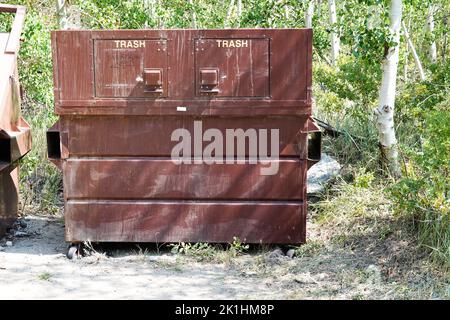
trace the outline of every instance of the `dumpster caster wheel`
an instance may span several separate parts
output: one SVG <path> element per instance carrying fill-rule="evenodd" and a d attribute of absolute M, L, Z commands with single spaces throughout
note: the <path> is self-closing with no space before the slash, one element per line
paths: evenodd
<path fill-rule="evenodd" d="M 79 252 L 80 246 L 78 245 L 70 245 L 68 249 L 68 251 L 66 255 L 68 259 L 73 260 L 75 260 L 79 257 L 77 256 L 81 253 Z"/>

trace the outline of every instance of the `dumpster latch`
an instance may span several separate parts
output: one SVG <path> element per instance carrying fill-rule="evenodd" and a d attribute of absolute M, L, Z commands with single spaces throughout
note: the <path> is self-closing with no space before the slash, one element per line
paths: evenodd
<path fill-rule="evenodd" d="M 146 92 L 159 93 L 163 94 L 162 83 L 163 85 L 162 78 L 162 69 L 149 68 L 145 68 L 147 69 L 144 69 L 144 78 L 145 90 Z"/>
<path fill-rule="evenodd" d="M 218 87 L 217 89 L 218 83 L 218 69 L 205 68 L 201 68 L 203 69 L 200 69 L 200 92 L 203 93 L 210 93 L 217 94 L 219 91 Z"/>

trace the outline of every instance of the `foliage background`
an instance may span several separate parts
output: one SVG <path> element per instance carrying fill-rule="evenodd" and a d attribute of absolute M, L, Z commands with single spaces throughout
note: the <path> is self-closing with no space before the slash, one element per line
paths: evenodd
<path fill-rule="evenodd" d="M 450 162 L 449 57 L 447 48 L 449 1 L 405 1 L 403 19 L 408 26 L 413 41 L 426 71 L 427 81 L 420 81 L 412 57 L 408 54 L 403 36 L 401 40 L 395 122 L 401 155 L 403 178 L 396 182 L 379 171 L 377 137 L 371 114 L 377 104 L 384 44 L 392 42 L 388 31 L 388 1 L 383 0 L 337 1 L 338 24 L 334 25 L 328 23 L 327 1 L 317 2 L 313 20 L 314 38 L 314 91 L 316 116 L 330 123 L 346 134 L 334 140 L 325 138 L 324 151 L 338 158 L 345 165 L 344 182 L 355 188 L 363 188 L 368 195 L 376 194 L 382 188 L 397 219 L 403 220 L 432 258 L 448 268 L 450 264 L 449 168 Z M 51 45 L 49 32 L 58 28 L 55 1 L 45 0 L 6 1 L 6 3 L 27 5 L 27 13 L 20 56 L 20 79 L 24 89 L 23 114 L 33 129 L 34 149 L 23 159 L 21 172 L 24 210 L 30 209 L 57 214 L 61 211 L 61 174 L 47 161 L 46 152 L 45 132 L 57 119 L 53 112 Z M 145 8 L 144 1 L 92 0 L 74 0 L 69 3 L 78 7 L 83 28 L 103 29 L 170 28 L 189 28 L 193 26 L 193 12 L 195 12 L 198 28 L 223 28 L 227 20 L 230 27 L 252 28 L 257 27 L 304 27 L 304 19 L 307 2 L 303 0 L 244 0 L 242 16 L 238 17 L 236 7 L 227 19 L 229 1 L 195 0 L 192 5 L 184 0 L 159 0 L 154 19 Z M 329 34 L 331 30 L 338 31 L 341 39 L 341 56 L 337 67 L 327 64 L 330 48 Z M 435 33 L 430 35 L 425 29 L 427 9 L 432 2 L 437 5 Z M 430 40 L 435 39 L 438 50 L 438 61 L 433 65 L 427 54 Z M 3 13 L 0 17 L 0 30 L 8 30 L 12 19 Z M 332 211 L 323 214 L 336 215 L 339 208 L 334 206 Z"/>

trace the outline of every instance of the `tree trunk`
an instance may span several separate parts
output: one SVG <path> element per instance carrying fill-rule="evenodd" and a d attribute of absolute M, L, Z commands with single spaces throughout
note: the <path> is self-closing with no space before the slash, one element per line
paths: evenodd
<path fill-rule="evenodd" d="M 404 70 L 404 82 L 407 83 L 408 81 L 408 69 L 409 51 L 409 46 L 406 41 L 405 46 L 405 53 Z M 408 22 L 408 28 L 410 28 L 411 23 L 411 19 L 409 19 Z"/>
<path fill-rule="evenodd" d="M 189 0 L 189 4 L 191 5 L 192 19 L 192 26 L 193 28 L 197 28 L 197 19 L 195 10 L 193 0 Z"/>
<path fill-rule="evenodd" d="M 428 9 L 427 22 L 428 31 L 431 38 L 431 40 L 429 50 L 429 57 L 431 62 L 435 63 L 437 59 L 437 54 L 436 43 L 434 39 L 434 18 L 435 6 L 432 4 L 430 4 Z"/>
<path fill-rule="evenodd" d="M 69 20 L 67 8 L 67 4 L 65 0 L 56 0 L 56 5 L 57 15 L 59 27 L 60 29 L 65 30 L 69 29 Z"/>
<path fill-rule="evenodd" d="M 447 46 L 447 40 L 448 20 L 448 15 L 445 15 L 443 19 L 444 31 L 444 39 L 441 52 L 443 62 L 447 58 L 446 54 Z"/>
<path fill-rule="evenodd" d="M 237 3 L 237 10 L 238 22 L 238 26 L 240 27 L 242 15 L 242 0 L 238 0 Z"/>
<path fill-rule="evenodd" d="M 242 13 L 242 0 L 238 0 L 237 3 L 237 14 L 239 18 L 241 17 Z"/>
<path fill-rule="evenodd" d="M 144 9 L 146 10 L 150 20 L 154 21 L 156 25 L 159 29 L 164 27 L 162 23 L 162 21 L 158 15 L 156 10 L 159 5 L 159 0 L 144 0 Z M 146 23 L 145 27 L 148 28 L 148 23 Z"/>
<path fill-rule="evenodd" d="M 394 47 L 391 47 L 386 50 L 386 54 L 383 60 L 382 68 L 383 72 L 379 96 L 379 105 L 374 111 L 375 123 L 379 133 L 379 141 L 381 152 L 381 157 L 383 168 L 388 169 L 394 177 L 400 177 L 401 175 L 398 158 L 398 148 L 395 134 L 394 119 L 395 96 L 397 71 L 399 55 L 399 46 L 401 22 L 402 10 L 402 0 L 391 0 L 390 11 L 390 31 L 396 44 Z"/>
<path fill-rule="evenodd" d="M 290 19 L 290 8 L 289 4 L 285 4 L 284 7 L 285 15 L 285 19 L 288 20 Z"/>
<path fill-rule="evenodd" d="M 227 12 L 227 14 L 225 18 L 224 25 L 225 28 L 229 28 L 230 27 L 229 22 L 231 18 L 232 12 L 233 14 L 233 9 L 235 4 L 235 0 L 230 0 L 229 6 Z"/>
<path fill-rule="evenodd" d="M 340 41 L 339 36 L 335 29 L 336 28 L 337 18 L 336 11 L 335 0 L 328 0 L 329 13 L 329 17 L 330 27 L 334 29 L 331 32 L 331 60 L 334 66 L 336 63 L 339 55 L 340 45 Z"/>
<path fill-rule="evenodd" d="M 156 17 L 155 4 L 155 0 L 143 0 L 144 8 L 150 20 L 154 21 Z M 144 28 L 149 28 L 149 25 L 147 21 L 146 20 Z"/>
<path fill-rule="evenodd" d="M 308 5 L 305 16 L 305 24 L 306 28 L 312 28 L 312 23 L 314 12 L 314 10 L 315 0 L 309 0 Z"/>
<path fill-rule="evenodd" d="M 417 53 L 410 37 L 408 31 L 403 21 L 402 24 L 406 40 L 413 56 L 417 69 L 418 69 L 421 80 L 423 81 L 425 80 L 425 76 L 421 62 L 419 57 Z"/>
<path fill-rule="evenodd" d="M 56 3 L 57 16 L 59 28 L 63 30 L 74 29 L 79 29 L 82 27 L 81 20 L 81 11 L 78 5 L 69 5 L 69 2 L 64 0 L 57 0 Z"/>
<path fill-rule="evenodd" d="M 147 14 L 151 20 L 154 20 L 156 17 L 156 11 L 155 4 L 156 6 L 155 0 L 144 0 L 144 9 L 146 10 Z"/>

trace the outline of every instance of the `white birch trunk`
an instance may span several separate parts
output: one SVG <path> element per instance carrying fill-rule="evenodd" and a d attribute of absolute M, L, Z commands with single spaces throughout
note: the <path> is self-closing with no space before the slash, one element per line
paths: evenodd
<path fill-rule="evenodd" d="M 60 29 L 65 30 L 69 29 L 69 19 L 67 9 L 67 4 L 65 0 L 56 0 L 56 5 L 57 15 L 59 27 Z"/>
<path fill-rule="evenodd" d="M 399 177 L 401 173 L 398 160 L 398 150 L 394 124 L 394 114 L 396 87 L 396 83 L 399 54 L 399 46 L 402 11 L 402 0 L 391 0 L 390 11 L 390 31 L 396 44 L 394 47 L 388 48 L 386 55 L 383 60 L 382 68 L 383 72 L 379 96 L 379 105 L 374 111 L 375 122 L 379 135 L 379 141 L 382 157 L 382 163 L 384 168 L 388 168 L 391 173 L 394 177 Z"/>
<path fill-rule="evenodd" d="M 144 0 L 144 9 L 146 10 L 147 14 L 151 20 L 154 20 L 156 17 L 156 4 L 155 0 Z"/>
<path fill-rule="evenodd" d="M 288 4 L 287 3 L 284 7 L 285 15 L 285 19 L 288 20 L 290 19 L 290 8 Z"/>
<path fill-rule="evenodd" d="M 228 8 L 226 17 L 224 22 L 224 26 L 225 28 L 229 28 L 229 22 L 231 18 L 232 12 L 233 14 L 233 9 L 235 4 L 235 0 L 230 0 L 230 3 Z"/>
<path fill-rule="evenodd" d="M 238 0 L 237 3 L 237 11 L 238 21 L 238 25 L 239 27 L 241 23 L 242 13 L 243 8 L 242 7 L 242 0 Z"/>
<path fill-rule="evenodd" d="M 404 82 L 407 83 L 408 81 L 408 71 L 409 53 L 409 46 L 406 41 L 405 44 L 405 55 L 404 68 L 403 73 L 404 71 Z M 408 22 L 408 28 L 410 28 L 411 23 L 411 19 L 409 19 Z"/>
<path fill-rule="evenodd" d="M 447 36 L 448 24 L 448 20 L 449 18 L 447 14 L 443 19 L 444 29 L 444 33 L 443 37 L 444 39 L 441 51 L 442 60 L 444 61 L 447 57 L 446 53 L 447 49 L 447 41 L 448 37 Z"/>
<path fill-rule="evenodd" d="M 81 11 L 78 5 L 69 5 L 68 1 L 62 0 L 56 0 L 56 6 L 58 22 L 60 29 L 64 30 L 75 29 L 81 29 Z"/>
<path fill-rule="evenodd" d="M 437 54 L 436 43 L 434 39 L 434 18 L 435 6 L 431 3 L 428 9 L 427 21 L 427 25 L 429 34 L 432 38 L 429 49 L 429 57 L 431 61 L 431 62 L 435 63 L 437 59 Z"/>
<path fill-rule="evenodd" d="M 144 8 L 147 12 L 148 15 L 150 19 L 151 20 L 155 22 L 157 27 L 160 28 L 164 27 L 163 26 L 160 18 L 157 14 L 157 12 L 156 10 L 159 4 L 159 0 L 143 0 L 144 2 Z M 145 28 L 148 28 L 148 24 L 146 21 Z"/>
<path fill-rule="evenodd" d="M 153 21 L 155 20 L 156 13 L 155 8 L 155 0 L 143 0 L 143 2 L 144 8 L 147 13 L 148 17 Z M 145 28 L 149 28 L 149 25 L 147 21 L 146 21 L 144 26 Z"/>
<path fill-rule="evenodd" d="M 314 10 L 315 0 L 309 0 L 308 5 L 305 16 L 305 27 L 308 28 L 312 28 L 312 22 L 314 14 Z"/>
<path fill-rule="evenodd" d="M 421 62 L 419 57 L 417 53 L 410 37 L 408 31 L 403 21 L 402 24 L 406 40 L 413 56 L 415 63 L 419 73 L 420 77 L 422 81 L 425 80 L 425 76 Z"/>
<path fill-rule="evenodd" d="M 339 55 L 340 45 L 340 41 L 339 36 L 337 32 L 333 30 L 331 33 L 331 60 L 333 65 L 335 65 L 337 61 Z M 335 0 L 328 0 L 329 13 L 329 17 L 330 27 L 334 27 L 337 22 L 336 8 L 335 4 Z"/>
<path fill-rule="evenodd" d="M 193 28 L 197 28 L 197 19 L 195 9 L 193 7 L 194 3 L 193 5 L 193 0 L 189 0 L 190 6 L 191 4 L 192 16 L 192 26 Z"/>

